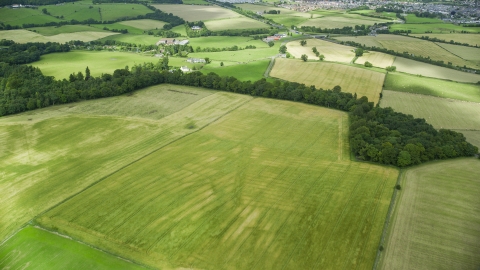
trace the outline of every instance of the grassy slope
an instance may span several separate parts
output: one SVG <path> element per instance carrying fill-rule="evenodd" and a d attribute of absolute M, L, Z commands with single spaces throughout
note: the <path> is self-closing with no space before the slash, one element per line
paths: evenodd
<path fill-rule="evenodd" d="M 93 26 L 81 25 L 65 25 L 58 27 L 54 26 L 46 27 L 39 27 L 29 28 L 29 30 L 35 30 L 40 34 L 44 36 L 52 36 L 60 34 L 71 33 L 75 33 L 79 34 L 79 32 L 108 32 L 108 31 L 92 27 Z"/>
<path fill-rule="evenodd" d="M 367 96 L 369 100 L 377 103 L 379 99 L 379 95 L 382 89 L 382 85 L 384 80 L 385 74 L 369 70 L 346 65 L 324 62 L 304 62 L 300 60 L 280 59 L 276 59 L 275 64 L 270 74 L 270 76 L 307 85 L 314 85 L 318 88 L 330 89 L 339 84 L 344 92 L 357 93 L 358 97 Z"/>
<path fill-rule="evenodd" d="M 0 246 L 0 266 L 4 269 L 24 269 L 30 267 L 41 269 L 141 269 L 146 269 L 128 262 L 106 253 L 71 240 L 45 231 L 34 227 L 26 227 L 17 233 L 16 235 Z"/>
<path fill-rule="evenodd" d="M 73 40 L 91 41 L 110 36 L 115 36 L 117 33 L 113 33 L 104 31 L 98 31 L 96 28 L 95 30 L 82 32 L 62 33 L 54 35 L 48 35 L 53 32 L 47 29 L 47 35 L 43 37 L 42 32 L 40 34 L 36 33 L 26 30 L 16 30 L 0 31 L 0 39 L 5 39 L 12 40 L 19 43 L 36 42 L 53 42 L 64 43 Z"/>
<path fill-rule="evenodd" d="M 66 53 L 55 53 L 42 56 L 40 61 L 32 63 L 33 66 L 40 68 L 45 75 L 54 76 L 58 79 L 68 78 L 69 74 L 80 72 L 84 73 L 87 66 L 89 67 L 92 76 L 99 76 L 103 73 L 113 73 L 114 70 L 128 66 L 132 66 L 135 64 L 141 64 L 145 62 L 158 62 L 158 58 L 133 53 L 121 52 L 113 52 L 103 51 L 99 52 L 89 51 L 73 51 Z"/>
<path fill-rule="evenodd" d="M 383 261 L 383 269 L 476 269 L 480 264 L 480 230 L 480 211 L 479 207 L 480 203 L 480 179 L 478 175 L 480 164 L 478 159 L 469 158 L 430 163 L 406 170 L 401 177 L 402 189 L 395 213 L 388 240 Z"/>
<path fill-rule="evenodd" d="M 391 20 L 382 19 L 363 16 L 356 14 L 352 14 L 340 12 L 331 11 L 327 11 L 319 14 L 324 15 L 318 18 L 313 18 L 306 21 L 301 24 L 301 26 L 313 26 L 323 28 L 342 28 L 348 26 L 353 27 L 356 25 L 372 25 L 376 23 L 386 22 L 390 22 Z M 312 12 L 313 14 L 317 14 L 316 12 Z"/>
<path fill-rule="evenodd" d="M 386 78 L 384 89 L 412 93 L 448 98 L 456 99 L 465 101 L 480 102 L 480 85 L 462 83 L 430 78 L 399 73 L 389 73 Z"/>
<path fill-rule="evenodd" d="M 41 24 L 51 22 L 58 22 L 61 20 L 51 16 L 44 15 L 40 9 L 21 8 L 17 9 L 4 8 L 0 8 L 0 22 L 4 23 L 5 25 L 9 24 L 13 26 L 22 26 L 22 24 L 31 24 L 29 23 Z"/>
<path fill-rule="evenodd" d="M 212 99 L 226 115 L 195 133 L 171 144 L 110 176 L 94 187 L 49 212 L 38 220 L 43 226 L 52 227 L 118 253 L 158 267 L 278 269 L 283 267 L 300 269 L 353 268 L 370 268 L 374 260 L 383 222 L 397 175 L 396 169 L 349 161 L 346 139 L 347 113 L 296 103 L 222 93 L 223 97 L 246 103 L 237 109 L 223 100 Z M 206 103 L 189 112 L 195 114 L 201 109 L 208 111 L 218 108 Z"/>
<path fill-rule="evenodd" d="M 414 75 L 420 75 L 434 78 L 470 83 L 476 83 L 480 81 L 480 75 L 451 69 L 449 68 L 437 66 L 401 57 L 396 57 L 393 65 L 396 66 L 397 70 L 402 72 L 407 73 Z"/>
<path fill-rule="evenodd" d="M 195 130 L 184 128 L 192 119 L 201 118 L 205 114 L 187 115 L 176 112 L 196 101 L 210 95 L 212 92 L 191 90 L 195 95 L 189 95 L 168 91 L 169 85 L 162 85 L 138 92 L 133 96 L 125 96 L 54 107 L 8 117 L 2 117 L 0 123 L 0 166 L 2 170 L 0 181 L 0 217 L 0 239 L 3 239 L 38 214 L 101 178 L 159 147 Z M 199 128 L 209 122 L 202 119 L 196 124 Z M 175 115 L 173 120 L 166 115 Z M 108 115 L 101 118 L 97 115 Z"/>
<path fill-rule="evenodd" d="M 202 69 L 200 71 L 205 74 L 213 72 L 221 76 L 233 76 L 238 79 L 242 81 L 246 81 L 251 80 L 252 82 L 263 78 L 263 76 L 268 66 L 269 66 L 270 60 L 259 60 L 261 61 L 256 61 L 245 64 L 240 64 L 228 66 L 221 67 L 218 63 L 214 63 L 207 65 Z"/>
<path fill-rule="evenodd" d="M 145 6 L 138 4 L 110 4 L 92 5 L 92 3 L 87 1 L 80 1 L 82 2 L 66 3 L 63 5 L 46 6 L 47 10 L 54 16 L 63 16 L 67 20 L 72 20 L 72 19 L 80 21 L 86 20 L 91 18 L 100 21 L 109 21 L 126 17 L 134 17 L 153 12 Z"/>

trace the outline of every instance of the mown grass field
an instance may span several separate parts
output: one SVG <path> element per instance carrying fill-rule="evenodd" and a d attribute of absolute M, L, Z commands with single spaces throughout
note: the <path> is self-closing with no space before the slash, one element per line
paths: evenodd
<path fill-rule="evenodd" d="M 275 46 L 267 48 L 261 48 L 236 51 L 209 52 L 190 53 L 187 57 L 201 58 L 205 58 L 207 57 L 213 60 L 229 62 L 246 63 L 254 61 L 263 60 L 278 55 L 279 43 L 276 43 Z"/>
<path fill-rule="evenodd" d="M 58 22 L 61 20 L 54 17 L 45 15 L 42 13 L 41 9 L 22 8 L 16 9 L 4 8 L 0 8 L 0 22 L 4 23 L 5 25 L 9 24 L 12 26 L 21 26 L 24 24 L 42 24 L 50 22 Z"/>
<path fill-rule="evenodd" d="M 27 29 L 29 30 L 33 30 L 37 31 L 35 32 L 44 36 L 52 36 L 60 34 L 71 33 L 77 33 L 81 36 L 81 32 L 108 32 L 108 31 L 85 25 L 64 25 L 59 27 L 55 26 L 45 27 L 37 27 Z"/>
<path fill-rule="evenodd" d="M 0 265 L 4 269 L 24 269 L 30 267 L 42 269 L 147 269 L 145 268 L 118 258 L 114 256 L 63 237 L 34 227 L 28 226 L 20 231 L 6 242 L 0 246 Z"/>
<path fill-rule="evenodd" d="M 117 33 L 115 33 L 104 31 L 99 31 L 93 28 L 91 31 L 64 33 L 50 35 L 53 31 L 48 30 L 46 35 L 44 35 L 30 31 L 26 30 L 10 30 L 0 31 L 0 39 L 12 40 L 18 43 L 37 42 L 53 42 L 64 43 L 72 40 L 91 41 L 106 37 L 117 35 Z"/>
<path fill-rule="evenodd" d="M 414 14 L 407 14 L 406 18 L 405 16 L 406 22 L 408 24 L 425 24 L 434 23 L 439 24 L 444 22 L 440 19 L 436 18 L 432 18 L 418 17 Z"/>
<path fill-rule="evenodd" d="M 366 96 L 371 102 L 378 103 L 384 80 L 385 74 L 369 70 L 346 65 L 324 62 L 303 62 L 302 60 L 286 59 L 276 59 L 275 64 L 270 73 L 270 76 L 281 79 L 305 84 L 306 86 L 315 85 L 317 88 L 330 89 L 337 85 L 341 86 L 343 92 L 356 93 L 358 97 Z"/>
<path fill-rule="evenodd" d="M 478 63 L 466 60 L 450 52 L 433 42 L 399 35 L 379 35 L 375 37 L 373 36 L 341 38 L 343 40 L 351 40 L 361 44 L 368 44 L 370 39 L 372 44 L 377 43 L 382 46 L 375 45 L 373 46 L 381 47 L 398 52 L 408 52 L 409 54 L 420 55 L 424 57 L 430 56 L 429 57 L 434 60 L 441 60 L 445 63 L 451 62 L 453 65 L 457 65 L 462 67 L 465 65 L 469 67 L 477 68 Z M 460 46 L 464 48 L 468 49 L 468 47 Z"/>
<path fill-rule="evenodd" d="M 260 40 L 256 40 L 250 37 L 223 36 L 211 36 L 207 37 L 202 37 L 189 39 L 189 44 L 195 49 L 196 47 L 207 48 L 205 47 L 219 48 L 232 47 L 236 45 L 240 48 L 244 48 L 249 45 L 253 45 L 257 48 L 269 48 L 268 44 Z"/>
<path fill-rule="evenodd" d="M 378 52 L 372 51 L 371 52 L 365 53 L 355 61 L 355 63 L 363 65 L 367 61 L 371 63 L 372 65 L 376 67 L 385 68 L 388 66 L 392 66 L 395 59 L 395 56 Z"/>
<path fill-rule="evenodd" d="M 119 23 L 105 24 L 92 24 L 91 26 L 96 28 L 98 29 L 102 29 L 106 28 L 111 30 L 115 29 L 119 30 L 126 29 L 128 32 L 128 34 L 132 34 L 139 35 L 144 34 L 145 30 L 140 29 L 129 25 L 121 24 L 121 22 L 117 22 Z"/>
<path fill-rule="evenodd" d="M 99 76 L 103 73 L 113 73 L 114 70 L 147 62 L 157 63 L 160 59 L 150 56 L 145 56 L 140 54 L 124 52 L 94 51 L 72 51 L 67 53 L 54 53 L 41 56 L 41 60 L 33 63 L 31 65 L 41 69 L 42 73 L 49 76 L 53 76 L 58 79 L 68 78 L 70 74 L 74 73 L 81 72 L 85 75 L 85 70 L 88 65 L 92 76 Z"/>
<path fill-rule="evenodd" d="M 184 19 L 184 20 L 192 22 L 197 21 L 203 21 L 220 19 L 231 18 L 244 17 L 237 13 L 227 9 L 217 6 L 191 5 L 185 5 L 167 4 L 155 5 L 155 4 L 151 5 L 162 11 L 167 13 L 171 13 Z"/>
<path fill-rule="evenodd" d="M 473 46 L 478 45 L 480 45 L 480 35 L 476 34 L 469 34 L 451 33 L 437 34 L 429 33 L 427 34 L 414 34 L 410 36 L 414 36 L 418 37 L 427 36 L 431 38 L 436 38 L 444 40 L 448 42 L 452 40 L 456 41 L 454 42 L 466 43 Z"/>
<path fill-rule="evenodd" d="M 76 20 L 81 21 L 90 19 L 94 19 L 98 21 L 110 21 L 127 17 L 135 17 L 139 15 L 142 15 L 154 12 L 146 7 L 146 6 L 138 4 L 128 4 L 120 3 L 108 4 L 104 3 L 99 5 L 94 5 L 88 1 L 79 1 L 81 2 L 66 3 L 62 5 L 50 5 L 44 7 L 54 16 L 64 16 L 64 19 L 69 20 Z"/>
<path fill-rule="evenodd" d="M 406 114 L 410 114 L 417 118 L 423 118 L 437 129 L 451 129 L 459 131 L 464 130 L 472 130 L 476 129 L 480 131 L 480 117 L 475 117 L 480 115 L 480 103 L 468 102 L 443 98 L 393 91 L 384 90 L 380 105 L 382 107 L 392 107 L 395 111 L 402 112 Z"/>
<path fill-rule="evenodd" d="M 248 10 L 256 12 L 260 11 L 262 12 L 271 10 L 275 10 L 280 11 L 280 14 L 271 14 L 265 13 L 262 15 L 266 18 L 271 19 L 277 23 L 282 24 L 290 28 L 291 25 L 299 25 L 310 19 L 322 17 L 321 16 L 312 12 L 300 12 L 276 6 L 269 6 L 258 4 L 236 4 L 235 6 L 239 7 L 245 10 Z"/>
<path fill-rule="evenodd" d="M 480 180 L 478 173 L 480 166 L 480 160 L 472 158 L 462 158 L 453 160 L 430 163 L 405 170 L 401 176 L 401 186 L 400 197 L 397 204 L 392 225 L 389 231 L 389 236 L 382 263 L 382 269 L 476 269 L 480 264 L 480 230 L 480 211 L 479 207 L 480 203 Z"/>
<path fill-rule="evenodd" d="M 316 47 L 319 52 L 325 56 L 325 61 L 350 63 L 355 56 L 354 50 L 355 48 L 334 43 L 318 39 L 306 39 L 307 43 L 304 47 L 300 45 L 300 40 L 291 41 L 286 44 L 288 52 L 296 58 L 300 58 L 302 54 L 306 54 L 310 60 L 319 60 L 317 56 L 313 53 L 312 48 Z"/>
<path fill-rule="evenodd" d="M 328 12 L 323 14 L 323 16 L 318 18 L 313 18 L 304 22 L 299 26 L 313 26 L 323 28 L 342 28 L 348 26 L 353 27 L 356 25 L 372 25 L 376 23 L 386 22 L 390 22 L 391 20 L 369 17 L 363 16 L 356 14 L 351 13 L 333 12 Z"/>
<path fill-rule="evenodd" d="M 226 66 L 224 62 L 224 66 L 222 68 L 218 62 L 214 62 L 210 64 L 203 67 L 200 71 L 205 74 L 213 72 L 221 76 L 233 76 L 238 79 L 242 81 L 247 81 L 249 80 L 253 82 L 258 80 L 264 78 L 264 74 L 268 66 L 269 66 L 270 60 L 261 60 L 243 64 L 239 64 Z"/>
<path fill-rule="evenodd" d="M 101 41 L 110 40 L 114 40 L 122 42 L 140 45 L 154 45 L 163 37 L 156 37 L 152 35 L 142 34 L 143 35 L 135 34 L 118 34 L 116 35 L 108 36 L 104 38 L 98 39 Z"/>
<path fill-rule="evenodd" d="M 393 65 L 396 66 L 397 70 L 398 71 L 415 75 L 420 75 L 428 77 L 454 81 L 470 83 L 476 83 L 480 81 L 480 75 L 451 69 L 421 62 L 416 61 L 409 59 L 401 57 L 396 57 Z"/>
<path fill-rule="evenodd" d="M 432 33 L 437 34 L 449 34 L 454 31 L 460 33 L 463 31 L 470 33 L 479 33 L 480 29 L 477 27 L 461 27 L 463 26 L 447 23 L 422 23 L 418 24 L 394 24 L 390 26 L 390 31 L 401 30 L 410 30 L 412 34 L 420 34 L 431 35 Z"/>
<path fill-rule="evenodd" d="M 94 186 L 36 219 L 41 225 L 73 236 L 94 245 L 158 268 L 204 268 L 281 269 L 372 268 L 386 212 L 398 173 L 397 169 L 350 161 L 347 140 L 347 113 L 303 104 L 222 93 L 216 93 L 194 103 L 178 113 L 195 118 L 186 127 L 197 126 L 196 132 L 177 140 L 107 177 Z M 200 124 L 197 119 L 209 119 L 207 126 Z M 209 116 L 213 111 L 220 113 L 218 117 Z M 173 115 L 168 120 L 173 120 L 178 117 Z M 197 116 L 200 110 L 204 116 Z"/>
<path fill-rule="evenodd" d="M 453 54 L 456 55 L 465 60 L 472 61 L 472 62 L 477 64 L 478 66 L 480 63 L 480 48 L 476 48 L 457 45 L 442 43 L 435 43 L 439 46 L 443 48 Z"/>
<path fill-rule="evenodd" d="M 206 28 L 212 31 L 219 31 L 233 29 L 250 29 L 269 28 L 269 25 L 259 21 L 246 17 L 242 16 L 242 17 L 222 19 L 220 19 L 205 21 Z"/>
<path fill-rule="evenodd" d="M 4 239 L 37 215 L 106 176 L 163 146 L 204 126 L 224 113 L 224 106 L 232 106 L 238 101 L 220 97 L 210 97 L 217 102 L 224 102 L 207 112 L 189 106 L 200 100 L 206 104 L 212 92 L 187 89 L 190 94 L 186 94 L 169 91 L 171 87 L 164 85 L 137 92 L 132 96 L 125 96 L 53 107 L 22 114 L 0 118 L 0 166 L 2 170 L 0 181 L 0 217 L 0 239 Z M 195 127 L 185 128 L 194 121 Z M 186 88 L 176 87 L 179 92 Z"/>
<path fill-rule="evenodd" d="M 123 21 L 118 23 L 120 24 L 133 27 L 138 29 L 145 30 L 152 30 L 163 29 L 163 27 L 166 23 L 161 21 L 146 19 L 141 19 L 143 20 L 139 20 Z"/>
<path fill-rule="evenodd" d="M 480 102 L 480 85 L 455 82 L 406 74 L 395 72 L 393 73 L 388 73 L 387 77 L 386 77 L 384 89 L 410 93 L 420 94 L 446 98 L 456 99 L 458 100 L 476 102 Z"/>

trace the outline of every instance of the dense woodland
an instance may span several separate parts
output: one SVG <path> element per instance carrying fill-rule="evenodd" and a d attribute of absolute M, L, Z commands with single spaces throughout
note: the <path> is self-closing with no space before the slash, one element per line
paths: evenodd
<path fill-rule="evenodd" d="M 350 93 L 341 92 L 341 87 L 337 86 L 330 90 L 316 89 L 315 87 L 297 83 L 276 81 L 272 84 L 264 79 L 254 82 L 249 81 L 243 82 L 232 76 L 221 77 L 213 73 L 206 75 L 199 72 L 184 73 L 179 70 L 168 71 L 168 63 L 161 59 L 156 65 L 151 63 L 115 70 L 113 74 L 104 74 L 99 77 L 91 77 L 89 68 L 83 73 L 71 74 L 69 80 L 56 80 L 52 77 L 44 76 L 38 68 L 22 65 L 10 65 L 6 63 L 0 63 L 0 116 L 7 115 L 54 105 L 125 94 L 149 86 L 164 83 L 193 86 L 263 97 L 303 102 L 350 112 L 352 122 L 350 129 L 350 143 L 353 152 L 359 159 L 402 167 L 431 160 L 475 155 L 479 149 L 467 142 L 463 134 L 448 130 L 437 131 L 423 119 L 414 118 L 410 115 L 395 112 L 390 108 L 377 108 L 365 97 L 358 98 Z"/>
<path fill-rule="evenodd" d="M 1 61 L 11 64 L 24 64 L 29 63 L 40 60 L 40 56 L 46 54 L 57 52 L 66 52 L 70 51 L 70 46 L 66 44 L 61 44 L 52 42 L 42 43 L 38 42 L 32 43 L 26 43 L 22 44 L 18 43 L 8 40 L 0 40 L 0 46 L 5 46 L 4 48 L 0 48 L 0 57 Z"/>

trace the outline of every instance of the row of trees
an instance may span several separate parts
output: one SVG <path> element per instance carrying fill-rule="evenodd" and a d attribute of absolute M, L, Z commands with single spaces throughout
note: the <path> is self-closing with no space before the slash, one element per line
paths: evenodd
<path fill-rule="evenodd" d="M 40 56 L 46 54 L 57 52 L 66 52 L 70 51 L 70 46 L 66 44 L 61 44 L 52 42 L 42 43 L 37 42 L 33 43 L 23 43 L 25 44 L 16 43 L 10 40 L 0 40 L 0 46 L 5 47 L 0 50 L 0 58 L 4 62 L 11 64 L 24 64 L 29 63 L 40 60 Z"/>
<path fill-rule="evenodd" d="M 82 73 L 72 74 L 69 80 L 56 80 L 52 77 L 44 76 L 38 68 L 26 66 L 13 66 L 6 63 L 0 63 L 0 115 L 6 115 L 62 103 L 120 95 L 153 85 L 164 83 L 193 86 L 257 96 L 303 102 L 351 112 L 350 143 L 353 153 L 360 159 L 386 164 L 401 166 L 416 165 L 430 160 L 474 155 L 479 149 L 467 142 L 462 134 L 448 130 L 437 131 L 423 119 L 414 118 L 410 115 L 395 112 L 390 108 L 375 107 L 366 97 L 357 98 L 355 94 L 341 92 L 341 87 L 337 86 L 330 90 L 325 90 L 297 83 L 276 81 L 272 83 L 262 79 L 255 82 L 239 80 L 232 76 L 221 77 L 213 72 L 206 75 L 199 72 L 194 72 L 185 74 L 179 70 L 168 71 L 168 58 L 159 61 L 156 65 L 151 63 L 116 70 L 111 74 L 104 74 L 99 77 L 90 77 L 90 70 L 86 71 L 86 77 Z"/>

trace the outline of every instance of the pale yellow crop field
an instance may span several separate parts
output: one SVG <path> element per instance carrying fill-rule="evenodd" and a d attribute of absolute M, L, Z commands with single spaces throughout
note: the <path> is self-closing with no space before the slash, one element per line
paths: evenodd
<path fill-rule="evenodd" d="M 143 30 L 162 29 L 163 27 L 166 23 L 161 21 L 147 19 L 143 19 L 141 20 L 137 20 L 123 21 L 118 23 L 121 24 L 129 26 Z"/>
<path fill-rule="evenodd" d="M 334 39 L 341 41 L 352 41 L 363 45 L 369 47 L 376 47 L 383 48 L 383 46 L 377 38 L 373 38 L 370 36 L 341 36 L 339 37 L 335 37 Z"/>
<path fill-rule="evenodd" d="M 358 97 L 365 96 L 371 101 L 378 103 L 380 94 L 384 80 L 386 74 L 365 69 L 340 64 L 324 62 L 304 62 L 300 60 L 290 59 L 276 59 L 275 64 L 270 73 L 270 76 L 307 85 L 315 85 L 317 88 L 330 89 L 337 85 L 341 86 L 343 92 L 356 93 Z"/>
<path fill-rule="evenodd" d="M 205 24 L 207 28 L 212 31 L 219 31 L 231 29 L 249 29 L 266 28 L 270 27 L 268 25 L 262 22 L 243 16 L 241 17 L 225 19 L 222 19 L 206 21 Z"/>
<path fill-rule="evenodd" d="M 152 5 L 156 8 L 162 11 L 167 13 L 171 13 L 182 18 L 187 21 L 193 22 L 194 21 L 203 21 L 219 19 L 243 17 L 243 16 L 237 13 L 227 9 L 217 6 L 191 5 L 162 4 L 160 5 Z"/>
<path fill-rule="evenodd" d="M 349 14 L 346 16 L 332 16 L 316 18 L 305 21 L 301 26 L 313 26 L 323 28 L 342 28 L 348 26 L 352 27 L 356 25 L 372 25 L 376 23 L 383 22 L 387 22 L 391 21 L 382 19 L 365 17 L 359 15 Z"/>
<path fill-rule="evenodd" d="M 354 62 L 358 64 L 363 64 L 368 61 L 369 62 L 374 66 L 377 67 L 385 68 L 388 66 L 392 66 L 394 61 L 395 57 L 391 55 L 378 52 L 370 51 L 372 52 L 365 53 Z"/>
<path fill-rule="evenodd" d="M 318 57 L 313 53 L 312 48 L 316 47 L 319 52 L 325 56 L 325 61 L 350 63 L 353 59 L 355 57 L 354 48 L 318 39 L 307 39 L 307 44 L 304 46 L 300 46 L 300 40 L 292 41 L 286 44 L 288 52 L 296 58 L 300 58 L 304 54 L 308 55 L 308 59 L 314 60 L 318 60 Z"/>
<path fill-rule="evenodd" d="M 90 41 L 96 40 L 102 38 L 113 35 L 117 35 L 117 33 L 107 32 L 102 32 L 88 31 L 72 33 L 65 33 L 49 36 L 44 36 L 40 34 L 26 30 L 10 30 L 6 31 L 0 31 L 0 39 L 12 40 L 18 43 L 37 42 L 53 42 L 64 43 L 73 40 L 80 40 L 85 42 Z"/>

